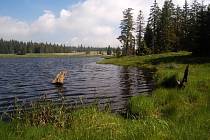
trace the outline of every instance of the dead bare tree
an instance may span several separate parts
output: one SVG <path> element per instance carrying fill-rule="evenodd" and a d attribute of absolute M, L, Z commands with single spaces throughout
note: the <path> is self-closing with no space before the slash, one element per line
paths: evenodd
<path fill-rule="evenodd" d="M 186 83 L 188 82 L 189 68 L 189 63 L 186 67 L 182 81 L 177 80 L 179 81 L 177 81 L 178 87 L 179 88 L 184 88 Z"/>

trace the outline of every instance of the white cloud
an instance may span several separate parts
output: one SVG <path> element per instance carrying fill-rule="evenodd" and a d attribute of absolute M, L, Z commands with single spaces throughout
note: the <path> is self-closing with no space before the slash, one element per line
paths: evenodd
<path fill-rule="evenodd" d="M 4 38 L 15 38 L 19 36 L 26 37 L 28 35 L 30 28 L 27 23 L 17 20 L 13 19 L 10 17 L 0 17 L 0 36 Z"/>
<path fill-rule="evenodd" d="M 28 40 L 41 41 L 45 42 L 46 41 L 51 42 L 62 43 L 66 43 L 74 45 L 83 44 L 91 46 L 106 46 L 110 45 L 115 46 L 119 45 L 119 43 L 116 39 L 119 34 L 119 27 L 120 21 L 122 17 L 122 11 L 127 8 L 131 7 L 135 9 L 134 14 L 136 15 L 140 9 L 144 12 L 145 17 L 147 17 L 149 13 L 149 9 L 153 2 L 153 0 L 86 0 L 70 7 L 67 9 L 62 9 L 57 17 L 52 11 L 45 10 L 43 14 L 37 19 L 33 22 L 29 23 L 8 17 L 0 17 L 0 37 L 7 39 L 14 39 L 26 41 Z M 176 0 L 175 4 L 183 4 L 185 0 Z M 162 5 L 164 1 L 162 0 L 158 0 L 159 4 Z"/>
<path fill-rule="evenodd" d="M 56 20 L 55 16 L 51 11 L 45 10 L 44 13 L 44 15 L 40 16 L 35 22 L 31 24 L 31 30 L 33 33 L 36 32 L 49 32 L 49 33 L 53 32 L 55 28 Z"/>
<path fill-rule="evenodd" d="M 62 9 L 60 13 L 60 17 L 63 18 L 67 18 L 71 16 L 71 12 L 67 10 L 63 9 Z"/>

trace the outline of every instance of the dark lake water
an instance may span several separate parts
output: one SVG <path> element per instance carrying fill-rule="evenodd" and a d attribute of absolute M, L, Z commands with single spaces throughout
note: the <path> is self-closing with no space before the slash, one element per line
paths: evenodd
<path fill-rule="evenodd" d="M 0 112 L 5 111 L 11 111 L 13 108 L 15 98 L 17 98 L 19 102 L 25 103 L 38 100 L 45 95 L 50 99 L 56 103 L 60 103 L 61 97 L 64 97 L 65 103 L 69 105 L 75 105 L 83 103 L 84 104 L 90 104 L 96 102 L 102 105 L 109 103 L 113 111 L 119 112 L 120 111 L 125 110 L 129 97 L 141 94 L 147 92 L 151 91 L 153 83 L 151 77 L 152 73 L 141 69 L 140 68 L 122 67 L 112 65 L 108 65 L 96 64 L 96 62 L 101 60 L 101 58 L 95 57 L 83 57 L 79 58 L 73 57 L 71 58 L 29 58 L 7 59 L 0 59 Z M 65 80 L 65 84 L 61 87 L 57 87 L 51 84 L 52 80 L 58 72 L 65 69 L 68 70 L 69 74 Z"/>

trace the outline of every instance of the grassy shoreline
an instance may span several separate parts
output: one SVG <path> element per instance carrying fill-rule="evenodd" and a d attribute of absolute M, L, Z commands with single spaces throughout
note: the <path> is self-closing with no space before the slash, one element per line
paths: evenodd
<path fill-rule="evenodd" d="M 210 58 L 194 57 L 188 52 L 181 52 L 177 53 L 169 53 L 147 56 L 123 57 L 119 59 L 115 58 L 106 59 L 99 63 L 104 64 L 112 64 L 124 66 L 137 66 L 149 68 L 157 70 L 154 76 L 156 83 L 156 88 L 151 96 L 146 97 L 142 96 L 133 97 L 130 102 L 131 113 L 138 115 L 136 116 L 141 118 L 139 119 L 150 118 L 157 118 L 162 120 L 166 122 L 170 130 L 170 139 L 210 139 L 210 84 L 209 86 L 210 79 L 209 70 L 210 72 Z M 183 78 L 184 70 L 187 64 L 190 64 L 189 80 L 185 89 L 169 88 L 165 87 L 163 83 L 172 81 L 168 81 L 171 77 L 175 76 L 177 80 Z"/>
<path fill-rule="evenodd" d="M 209 73 L 210 69 L 210 58 L 195 58 L 191 56 L 191 53 L 185 52 L 179 52 L 177 53 L 168 53 L 156 55 L 115 58 L 111 58 L 103 59 L 99 64 L 112 64 L 124 66 L 133 66 L 150 68 L 157 70 L 154 76 L 156 83 L 156 88 L 151 95 L 145 96 L 138 96 L 131 98 L 129 103 L 130 113 L 126 119 L 118 115 L 112 114 L 108 111 L 101 112 L 95 107 L 89 107 L 72 112 L 69 119 L 71 121 L 62 121 L 67 119 L 58 118 L 63 124 L 69 124 L 69 127 L 59 128 L 50 123 L 45 125 L 32 126 L 27 123 L 26 124 L 16 123 L 6 124 L 0 121 L 0 137 L 4 139 L 64 139 L 105 140 L 137 140 L 141 139 L 152 140 L 162 140 L 166 139 L 175 140 L 185 140 L 210 139 L 210 84 L 209 86 L 210 79 Z M 185 89 L 170 88 L 164 87 L 163 83 L 175 75 L 177 79 L 181 79 L 185 68 L 187 64 L 190 64 L 189 80 Z"/>

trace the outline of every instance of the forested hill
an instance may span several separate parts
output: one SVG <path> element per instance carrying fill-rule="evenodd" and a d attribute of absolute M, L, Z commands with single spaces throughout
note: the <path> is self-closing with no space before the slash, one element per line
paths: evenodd
<path fill-rule="evenodd" d="M 99 51 L 105 51 L 108 49 L 106 48 L 88 47 L 86 47 L 82 45 L 78 46 L 79 47 L 61 45 L 48 43 L 38 43 L 30 41 L 31 42 L 25 42 L 13 40 L 8 41 L 6 40 L 0 39 L 0 54 L 18 54 L 35 53 L 65 53 L 78 52 L 82 52 Z"/>

